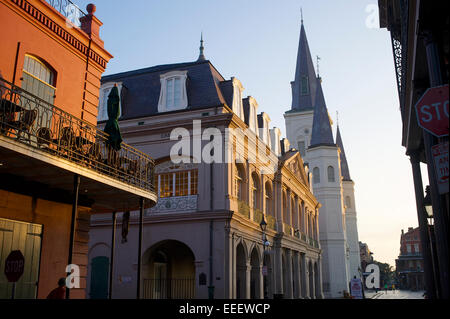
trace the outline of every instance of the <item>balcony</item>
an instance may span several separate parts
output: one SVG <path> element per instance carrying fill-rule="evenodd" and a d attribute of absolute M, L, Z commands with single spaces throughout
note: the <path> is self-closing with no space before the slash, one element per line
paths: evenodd
<path fill-rule="evenodd" d="M 154 207 L 150 209 L 148 215 L 155 213 L 170 213 L 174 212 L 179 213 L 197 211 L 197 203 L 198 195 L 190 195 L 188 196 L 180 196 L 163 198 L 159 198 L 157 203 Z"/>
<path fill-rule="evenodd" d="M 0 79 L 0 174 L 4 179 L 8 178 L 17 184 L 30 182 L 45 185 L 50 188 L 71 192 L 74 173 L 83 177 L 82 194 L 93 202 L 93 206 L 99 210 L 126 209 L 138 208 L 138 198 L 143 197 L 155 202 L 156 198 L 153 183 L 154 161 L 146 154 L 124 143 L 119 151 L 109 148 L 108 135 L 94 126 L 8 82 Z"/>
<path fill-rule="evenodd" d="M 49 4 L 65 17 L 66 17 L 67 21 L 70 21 L 73 25 L 77 27 L 81 27 L 81 23 L 80 19 L 85 16 L 86 16 L 86 13 L 81 10 L 78 6 L 71 1 L 69 0 L 47 0 L 45 1 Z"/>
<path fill-rule="evenodd" d="M 250 218 L 250 209 L 249 205 L 245 202 L 240 200 L 237 200 L 238 206 L 238 213 L 246 217 L 246 218 Z"/>

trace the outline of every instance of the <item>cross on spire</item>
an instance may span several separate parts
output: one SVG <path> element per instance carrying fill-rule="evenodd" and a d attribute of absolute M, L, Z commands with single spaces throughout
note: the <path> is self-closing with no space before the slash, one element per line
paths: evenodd
<path fill-rule="evenodd" d="M 301 12 L 301 23 L 303 26 L 303 15 L 302 6 L 300 10 Z"/>

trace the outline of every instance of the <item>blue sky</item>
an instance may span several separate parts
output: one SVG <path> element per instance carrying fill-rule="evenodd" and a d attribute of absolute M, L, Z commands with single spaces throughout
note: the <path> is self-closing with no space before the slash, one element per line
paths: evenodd
<path fill-rule="evenodd" d="M 300 8 L 302 8 L 305 27 L 312 56 L 320 55 L 320 74 L 323 79 L 323 88 L 330 115 L 336 121 L 336 111 L 339 111 L 339 122 L 351 175 L 356 184 L 356 203 L 358 215 L 359 239 L 368 244 L 376 259 L 394 265 L 399 252 L 401 228 L 418 227 L 411 167 L 401 143 L 401 123 L 389 31 L 385 29 L 369 28 L 366 23 L 373 13 L 365 11 L 377 6 L 377 0 L 302 0 L 247 0 L 241 1 L 187 0 L 96 0 L 97 16 L 103 23 L 100 34 L 108 51 L 114 55 L 104 74 L 109 74 L 163 64 L 193 61 L 197 59 L 200 35 L 203 31 L 205 43 L 205 55 L 225 78 L 237 77 L 245 87 L 244 94 L 253 96 L 259 102 L 259 111 L 269 113 L 273 125 L 285 132 L 283 113 L 289 109 L 291 104 L 290 82 L 294 77 L 300 29 Z M 89 1 L 74 0 L 83 10 Z M 424 184 L 428 179 L 424 175 Z"/>

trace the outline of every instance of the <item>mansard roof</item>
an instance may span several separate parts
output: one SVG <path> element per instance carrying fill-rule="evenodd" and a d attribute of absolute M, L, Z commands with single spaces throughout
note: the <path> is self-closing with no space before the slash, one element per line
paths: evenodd
<path fill-rule="evenodd" d="M 122 93 L 122 115 L 121 120 L 130 119 L 149 116 L 158 114 L 158 104 L 161 86 L 160 75 L 173 71 L 187 71 L 187 84 L 188 105 L 187 110 L 199 109 L 227 104 L 231 107 L 232 95 L 233 91 L 228 89 L 227 82 L 222 76 L 214 67 L 209 60 L 201 61 L 161 65 L 105 76 L 101 80 L 102 84 L 110 82 L 121 82 L 126 91 Z"/>
<path fill-rule="evenodd" d="M 351 181 L 348 164 L 347 161 L 340 131 L 339 124 L 337 127 L 336 145 L 340 148 L 341 152 L 340 154 L 341 172 L 341 177 L 342 175 L 344 181 Z"/>

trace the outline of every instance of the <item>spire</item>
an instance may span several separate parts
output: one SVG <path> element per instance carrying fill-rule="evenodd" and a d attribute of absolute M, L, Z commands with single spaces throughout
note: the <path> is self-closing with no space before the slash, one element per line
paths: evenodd
<path fill-rule="evenodd" d="M 294 111 L 312 110 L 314 105 L 314 100 L 316 93 L 316 78 L 313 61 L 311 55 L 303 22 L 303 13 L 302 15 L 302 19 L 299 44 L 296 67 L 295 78 L 294 82 L 291 82 L 292 90 L 292 110 Z"/>
<path fill-rule="evenodd" d="M 326 105 L 322 89 L 320 77 L 315 79 L 317 88 L 316 92 L 314 110 L 313 126 L 312 131 L 311 143 L 310 147 L 322 145 L 335 145 L 334 143 L 330 119 Z"/>
<path fill-rule="evenodd" d="M 201 32 L 200 48 L 200 52 L 199 57 L 197 61 L 205 61 L 206 59 L 204 55 L 204 48 L 203 43 L 204 43 L 202 34 Z"/>
<path fill-rule="evenodd" d="M 339 147 L 341 151 L 340 155 L 341 169 L 341 177 L 342 175 L 344 181 L 351 181 L 351 179 L 350 175 L 347 161 L 343 144 L 339 127 L 339 123 L 337 126 L 337 130 L 336 143 L 338 147 Z"/>

